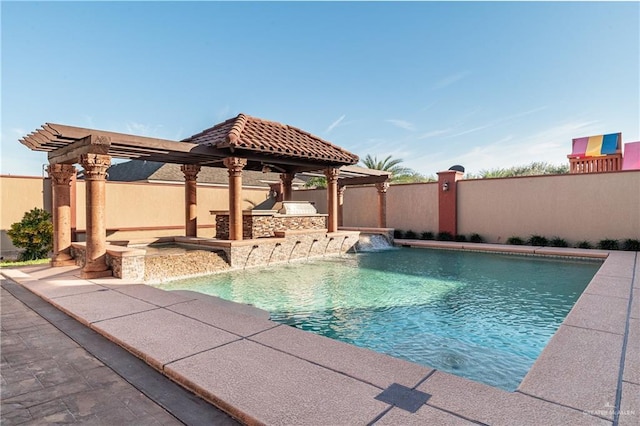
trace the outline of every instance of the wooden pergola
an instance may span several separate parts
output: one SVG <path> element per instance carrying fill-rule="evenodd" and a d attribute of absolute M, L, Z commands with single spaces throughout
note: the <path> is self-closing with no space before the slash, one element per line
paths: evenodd
<path fill-rule="evenodd" d="M 81 274 L 85 279 L 111 275 L 106 260 L 105 184 L 107 171 L 112 158 L 135 159 L 180 164 L 185 177 L 185 235 L 197 237 L 197 204 L 196 179 L 201 166 L 224 167 L 228 169 L 229 179 L 230 240 L 243 239 L 242 224 L 242 170 L 268 170 L 281 172 L 284 200 L 291 200 L 291 182 L 296 173 L 321 173 L 327 178 L 328 218 L 328 232 L 337 232 L 342 191 L 348 179 L 353 179 L 349 184 L 375 183 L 380 194 L 386 195 L 388 175 L 373 172 L 369 177 L 361 171 L 348 171 L 350 167 L 358 162 L 358 156 L 295 127 L 240 114 L 235 117 L 181 141 L 175 141 L 48 123 L 21 139 L 21 143 L 33 150 L 48 152 L 48 173 L 52 179 L 53 195 L 54 243 L 52 266 L 61 266 L 74 263 L 71 256 L 70 183 L 76 172 L 75 163 L 83 166 L 86 185 L 86 260 Z M 387 221 L 380 213 L 381 227 Z M 340 177 L 341 168 L 345 169 L 345 176 Z"/>

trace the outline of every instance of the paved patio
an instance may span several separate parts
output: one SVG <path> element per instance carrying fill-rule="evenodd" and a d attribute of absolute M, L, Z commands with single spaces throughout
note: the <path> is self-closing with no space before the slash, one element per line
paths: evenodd
<path fill-rule="evenodd" d="M 154 425 L 208 424 L 225 425 L 238 425 L 231 418 L 172 382 L 118 346 L 79 323 L 24 288 L 4 278 L 0 295 L 2 336 L 2 367 L 0 373 L 2 388 L 0 422 L 5 425 L 56 424 L 74 424 L 119 425 L 123 424 Z"/>
<path fill-rule="evenodd" d="M 595 277 L 516 391 L 507 392 L 426 367 L 414 364 L 272 322 L 260 311 L 192 293 L 164 291 L 137 283 L 110 278 L 82 280 L 76 267 L 51 268 L 37 267 L 1 271 L 3 275 L 20 284 L 92 329 L 130 351 L 158 371 L 247 424 L 346 425 L 360 424 L 393 425 L 455 424 L 554 425 L 637 425 L 640 418 L 640 307 L 637 296 L 640 285 L 640 263 L 636 252 L 611 252 Z M 544 252 L 548 255 L 576 255 L 582 251 L 533 247 L 530 254 Z M 497 249 L 501 246 L 451 243 L 446 248 Z M 405 240 L 402 244 L 422 246 L 426 243 Z"/>

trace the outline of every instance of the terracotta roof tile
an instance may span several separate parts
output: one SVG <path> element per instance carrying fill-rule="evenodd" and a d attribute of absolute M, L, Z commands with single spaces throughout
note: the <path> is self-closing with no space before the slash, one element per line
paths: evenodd
<path fill-rule="evenodd" d="M 261 119 L 242 114 L 235 117 L 184 140 L 186 142 L 201 144 L 208 144 L 220 149 L 230 148 L 269 154 L 276 156 L 315 160 L 328 163 L 343 164 L 357 164 L 358 156 L 298 128 L 276 122 Z"/>

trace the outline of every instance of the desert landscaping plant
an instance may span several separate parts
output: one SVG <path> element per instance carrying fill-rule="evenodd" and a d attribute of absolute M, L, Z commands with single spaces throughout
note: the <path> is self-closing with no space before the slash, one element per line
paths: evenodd
<path fill-rule="evenodd" d="M 470 242 L 477 243 L 482 243 L 484 242 L 484 238 L 480 235 L 478 233 L 474 233 L 470 235 Z"/>
<path fill-rule="evenodd" d="M 557 237 L 553 237 L 549 242 L 549 245 L 553 247 L 569 247 L 567 241 L 561 238 L 556 236 Z"/>
<path fill-rule="evenodd" d="M 454 239 L 452 234 L 448 232 L 439 232 L 436 237 L 436 240 L 441 241 L 453 241 Z"/>
<path fill-rule="evenodd" d="M 634 239 L 625 239 L 623 243 L 622 248 L 623 250 L 628 251 L 640 251 L 640 240 Z"/>
<path fill-rule="evenodd" d="M 420 238 L 423 240 L 434 240 L 435 237 L 434 236 L 433 232 L 427 231 L 423 232 L 422 231 Z"/>
<path fill-rule="evenodd" d="M 507 244 L 512 245 L 524 245 L 525 241 L 521 238 L 517 236 L 512 236 L 507 239 Z"/>
<path fill-rule="evenodd" d="M 394 239 L 403 239 L 404 237 L 404 231 L 399 229 L 394 229 L 393 236 L 394 234 Z"/>
<path fill-rule="evenodd" d="M 617 250 L 619 249 L 618 242 L 617 240 L 611 239 L 604 239 L 599 241 L 598 246 L 599 249 L 608 250 Z"/>
<path fill-rule="evenodd" d="M 550 243 L 546 237 L 538 235 L 531 235 L 527 242 L 529 245 L 536 246 L 546 246 Z"/>
<path fill-rule="evenodd" d="M 417 233 L 412 230 L 407 230 L 404 236 L 405 239 L 415 239 L 418 237 Z"/>
<path fill-rule="evenodd" d="M 12 224 L 10 229 L 7 233 L 16 247 L 25 249 L 20 255 L 18 260 L 26 261 L 45 258 L 52 248 L 53 242 L 53 226 L 51 220 L 51 215 L 43 209 L 35 208 L 30 211 L 25 213 L 21 221 Z"/>
<path fill-rule="evenodd" d="M 460 234 L 455 236 L 455 241 L 458 242 L 465 242 L 467 241 L 467 237 L 463 234 Z"/>
<path fill-rule="evenodd" d="M 581 241 L 576 244 L 577 249 L 578 248 L 587 249 L 592 249 L 593 247 L 593 246 L 590 242 L 585 240 L 586 241 Z"/>

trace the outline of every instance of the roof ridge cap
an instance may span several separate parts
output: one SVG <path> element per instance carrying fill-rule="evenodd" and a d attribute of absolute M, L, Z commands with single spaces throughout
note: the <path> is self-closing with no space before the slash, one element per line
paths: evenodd
<path fill-rule="evenodd" d="M 232 119 L 234 123 L 227 135 L 227 140 L 229 144 L 234 144 L 239 138 L 247 122 L 251 117 L 243 113 L 239 113 L 236 117 Z"/>

